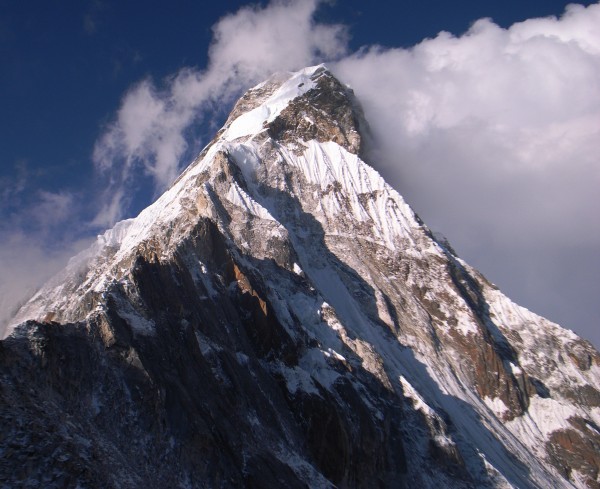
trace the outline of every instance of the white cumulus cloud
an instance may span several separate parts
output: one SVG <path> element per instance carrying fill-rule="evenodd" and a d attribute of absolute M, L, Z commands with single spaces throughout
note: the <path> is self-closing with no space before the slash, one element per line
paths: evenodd
<path fill-rule="evenodd" d="M 379 145 L 372 159 L 430 226 L 445 233 L 459 251 L 496 281 L 536 308 L 568 326 L 582 326 L 598 317 L 598 308 L 589 291 L 598 290 L 587 271 L 591 267 L 599 271 L 600 223 L 596 213 L 600 206 L 600 43 L 600 4 L 588 6 L 570 5 L 562 17 L 532 19 L 502 28 L 489 19 L 479 19 L 460 37 L 443 32 L 408 49 L 366 48 L 343 59 L 333 67 L 340 78 L 352 86 L 362 103 Z M 576 310 L 587 311 L 585 319 Z"/>

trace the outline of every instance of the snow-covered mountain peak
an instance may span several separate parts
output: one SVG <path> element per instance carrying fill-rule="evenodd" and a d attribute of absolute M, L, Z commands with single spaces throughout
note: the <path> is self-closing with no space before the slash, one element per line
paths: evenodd
<path fill-rule="evenodd" d="M 259 134 L 265 128 L 265 124 L 273 121 L 289 104 L 293 100 L 303 95 L 310 90 L 315 88 L 318 77 L 327 71 L 323 64 L 292 73 L 280 73 L 276 74 L 266 81 L 249 90 L 235 106 L 225 126 L 225 131 L 222 137 L 226 140 L 231 141 L 246 136 Z"/>
<path fill-rule="evenodd" d="M 205 482 L 232 478 L 232 487 L 247 485 L 252 473 L 275 474 L 266 487 L 278 487 L 281 479 L 321 487 L 595 487 L 600 469 L 600 356 L 588 342 L 517 305 L 454 254 L 450 245 L 423 225 L 400 195 L 363 159 L 366 123 L 354 94 L 321 65 L 296 72 L 279 74 L 248 91 L 237 103 L 222 130 L 163 195 L 136 218 L 117 224 L 20 309 L 11 341 L 36 341 L 35 345 L 54 344 L 55 336 L 78 334 L 95 345 L 93 364 L 107 375 L 120 377 L 119 364 L 134 365 L 138 376 L 121 380 L 128 393 L 120 405 L 144 413 L 159 456 L 186 468 L 162 474 L 164 487 L 183 485 L 188 476 Z M 191 462 L 201 452 L 203 460 L 219 460 L 214 480 L 207 475 L 212 469 Z M 89 399 L 121 399 L 98 388 L 88 391 Z M 131 423 L 122 429 L 143 439 L 141 429 Z M 129 446 L 112 440 L 126 453 Z M 211 388 L 197 382 L 206 378 Z"/>

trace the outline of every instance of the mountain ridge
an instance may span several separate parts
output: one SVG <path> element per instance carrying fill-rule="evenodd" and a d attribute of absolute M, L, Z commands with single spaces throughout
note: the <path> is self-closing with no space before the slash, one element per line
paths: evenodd
<path fill-rule="evenodd" d="M 323 65 L 272 78 L 243 95 L 222 130 L 165 194 L 136 218 L 121 223 L 100 237 L 94 248 L 71 262 L 68 270 L 21 309 L 15 322 L 25 321 L 2 345 L 2 365 L 18 374 L 26 363 L 47 372 L 52 394 L 74 414 L 80 432 L 95 432 L 91 445 L 104 454 L 107 439 L 124 461 L 111 461 L 125 476 L 113 480 L 106 474 L 103 484 L 162 484 L 229 487 L 259 485 L 259 474 L 272 474 L 263 487 L 276 487 L 284 480 L 315 487 L 431 487 L 441 484 L 456 487 L 598 487 L 600 431 L 599 355 L 588 342 L 511 302 L 425 227 L 398 193 L 361 159 L 361 134 L 366 124 L 355 97 Z M 124 410 L 124 432 L 141 437 L 145 425 L 154 438 L 138 449 L 168 459 L 176 474 L 139 463 L 126 472 L 133 455 L 110 427 L 111 420 L 104 407 L 91 420 L 85 409 L 111 401 Z M 123 390 L 103 395 L 101 382 L 83 387 L 89 398 L 58 385 L 62 342 L 76 342 L 84 353 L 61 361 L 80 365 L 94 379 L 93 364 Z M 200 464 L 193 454 L 224 458 L 212 468 Z M 239 424 L 220 419 L 210 406 L 218 406 Z M 212 388 L 208 389 L 186 370 L 203 374 Z M 13 375 L 11 396 L 20 392 L 20 381 Z M 130 392 L 145 392 L 152 409 Z M 168 437 L 184 457 L 180 459 L 169 450 Z M 100 481 L 106 468 L 99 464 L 93 476 Z M 71 457 L 80 457 L 81 447 L 72 450 Z"/>

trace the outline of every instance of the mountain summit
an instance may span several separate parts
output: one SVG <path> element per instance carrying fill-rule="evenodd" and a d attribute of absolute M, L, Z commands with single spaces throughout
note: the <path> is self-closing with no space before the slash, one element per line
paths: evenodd
<path fill-rule="evenodd" d="M 321 65 L 293 73 L 278 74 L 247 92 L 237 103 L 223 128 L 166 193 L 137 217 L 115 225 L 24 305 L 15 317 L 12 333 L 0 343 L 1 387 L 0 481 L 3 487 L 239 488 L 546 487 L 600 487 L 600 355 L 588 342 L 517 305 L 458 257 L 446 242 L 435 237 L 398 194 L 363 159 L 367 125 L 353 93 Z"/>

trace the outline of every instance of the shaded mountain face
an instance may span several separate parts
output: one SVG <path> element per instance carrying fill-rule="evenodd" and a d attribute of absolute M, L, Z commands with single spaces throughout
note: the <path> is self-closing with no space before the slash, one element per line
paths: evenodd
<path fill-rule="evenodd" d="M 223 129 L 165 194 L 136 218 L 118 223 L 19 310 L 11 335 L 0 343 L 0 418 L 0 479 L 2 487 L 187 487 L 228 488 L 555 487 L 600 487 L 600 356 L 588 342 L 517 305 L 454 254 L 448 243 L 436 239 L 397 193 L 363 159 L 366 124 L 352 92 L 321 66 L 275 76 L 247 92 L 238 102 Z"/>

